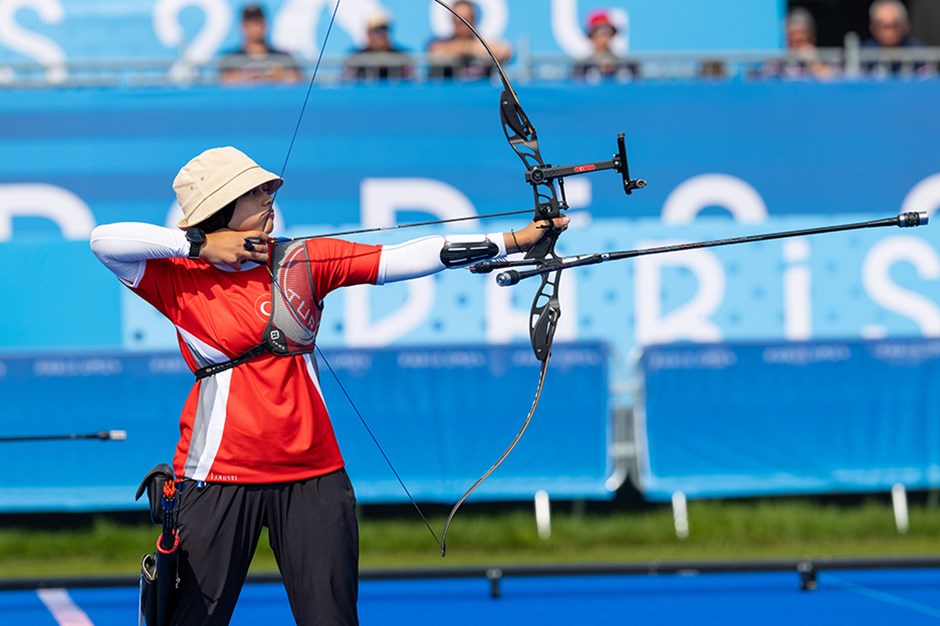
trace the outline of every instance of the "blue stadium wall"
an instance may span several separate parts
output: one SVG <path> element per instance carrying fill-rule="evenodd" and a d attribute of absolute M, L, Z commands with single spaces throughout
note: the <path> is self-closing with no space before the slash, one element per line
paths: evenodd
<path fill-rule="evenodd" d="M 25 367 L 24 360 L 171 354 L 176 344 L 171 328 L 118 284 L 88 252 L 88 233 L 97 224 L 127 219 L 172 224 L 177 213 L 170 183 L 179 167 L 199 151 L 217 145 L 237 145 L 273 171 L 283 167 L 306 87 L 226 88 L 3 90 L 0 96 L 0 249 L 7 259 L 0 327 L 0 393 L 4 399 L 0 420 L 6 433 L 43 432 L 74 426 L 129 429 L 152 406 L 169 425 L 156 446 L 150 437 L 131 437 L 114 459 L 106 446 L 88 450 L 89 458 L 113 472 L 122 493 L 137 480 L 139 467 L 166 459 L 171 454 L 175 413 L 167 394 L 182 400 L 182 380 L 149 392 L 155 400 L 105 413 L 110 397 L 76 397 L 74 422 L 50 395 L 49 369 Z M 572 179 L 567 189 L 574 225 L 561 241 L 564 253 L 641 247 L 885 217 L 909 210 L 933 212 L 940 203 L 940 162 L 933 158 L 940 127 L 935 111 L 940 82 L 702 83 L 648 81 L 624 85 L 526 84 L 518 95 L 540 133 L 543 157 L 554 164 L 604 160 L 616 150 L 616 133 L 626 131 L 632 174 L 649 180 L 649 187 L 626 198 L 611 171 Z M 601 401 L 571 412 L 588 416 L 583 459 L 572 464 L 564 497 L 599 497 L 609 469 L 609 408 L 632 405 L 632 359 L 643 345 L 683 342 L 794 341 L 895 338 L 922 339 L 940 336 L 940 259 L 936 229 L 872 230 L 654 257 L 568 272 L 562 286 L 564 314 L 557 338 L 566 344 L 604 346 L 591 390 Z M 277 200 L 283 235 L 304 235 L 464 214 L 526 209 L 533 200 L 499 126 L 496 88 L 488 84 L 315 87 L 284 173 L 287 182 Z M 520 348 L 527 342 L 527 314 L 535 283 L 503 290 L 491 278 L 455 271 L 409 284 L 337 293 L 327 303 L 320 343 L 330 350 L 451 350 L 455 346 Z M 435 232 L 487 232 L 521 226 L 525 217 L 358 238 L 379 244 Z M 513 376 L 487 379 L 500 397 L 529 396 Z M 114 380 L 123 395 L 140 383 L 130 365 Z M 506 483 L 492 497 L 523 497 L 535 482 L 514 490 Z M 427 499 L 450 497 L 456 486 L 428 485 Z M 53 371 L 79 376 L 95 363 Z M 396 382 L 394 365 L 376 374 Z M 374 501 L 399 498 L 379 488 Z M 99 505 L 121 508 L 122 496 Z M 128 453 L 144 462 L 120 462 Z M 571 434 L 558 429 L 555 443 Z"/>

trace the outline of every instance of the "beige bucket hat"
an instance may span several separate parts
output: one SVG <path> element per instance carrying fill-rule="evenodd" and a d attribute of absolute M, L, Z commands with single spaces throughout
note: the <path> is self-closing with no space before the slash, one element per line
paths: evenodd
<path fill-rule="evenodd" d="M 257 186 L 270 181 L 279 181 L 278 188 L 284 183 L 279 176 L 263 169 L 244 153 L 233 147 L 227 146 L 207 150 L 191 160 L 182 168 L 174 180 L 173 187 L 184 216 L 177 224 L 178 228 L 185 229 L 198 224 Z"/>

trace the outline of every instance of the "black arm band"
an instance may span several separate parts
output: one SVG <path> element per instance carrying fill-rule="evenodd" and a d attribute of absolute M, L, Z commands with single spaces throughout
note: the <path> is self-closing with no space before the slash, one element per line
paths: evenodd
<path fill-rule="evenodd" d="M 461 266 L 486 259 L 493 258 L 499 254 L 499 248 L 495 242 L 485 239 L 481 241 L 454 243 L 446 242 L 441 250 L 440 259 L 443 265 L 448 268 Z"/>

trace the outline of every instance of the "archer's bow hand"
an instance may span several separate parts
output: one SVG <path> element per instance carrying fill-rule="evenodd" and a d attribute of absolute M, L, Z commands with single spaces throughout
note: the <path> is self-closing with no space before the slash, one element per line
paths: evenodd
<path fill-rule="evenodd" d="M 552 230 L 560 232 L 566 230 L 569 224 L 569 217 L 564 215 L 549 220 L 543 219 L 532 221 L 523 230 L 504 234 L 507 253 L 522 252 L 527 252 Z"/>
<path fill-rule="evenodd" d="M 521 253 L 527 253 L 550 233 L 559 233 L 567 229 L 570 220 L 566 215 L 551 219 L 541 219 L 530 222 L 525 228 L 519 231 L 512 231 L 503 234 L 506 254 Z M 512 266 L 536 264 L 527 257 L 525 261 L 502 258 L 481 261 L 468 267 L 471 272 L 481 274 L 490 272 Z"/>

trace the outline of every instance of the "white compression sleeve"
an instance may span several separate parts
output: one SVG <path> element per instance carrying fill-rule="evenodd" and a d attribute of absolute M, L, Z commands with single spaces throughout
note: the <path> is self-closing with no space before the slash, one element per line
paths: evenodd
<path fill-rule="evenodd" d="M 123 282 L 131 286 L 136 286 L 142 278 L 146 260 L 160 258 L 187 257 L 189 249 L 189 245 L 182 231 L 144 223 L 124 222 L 98 226 L 92 232 L 90 240 L 91 249 L 101 262 Z"/>
<path fill-rule="evenodd" d="M 441 259 L 441 252 L 446 243 L 466 243 L 479 242 L 485 239 L 496 245 L 498 249 L 496 257 L 501 257 L 507 254 L 502 233 L 491 233 L 486 235 L 469 235 L 431 236 L 412 240 L 393 246 L 383 246 L 380 259 L 378 276 L 376 284 L 382 284 L 415 278 L 432 274 L 447 269 Z"/>

